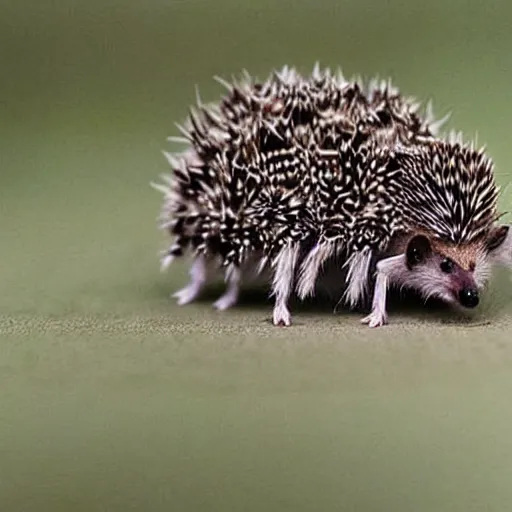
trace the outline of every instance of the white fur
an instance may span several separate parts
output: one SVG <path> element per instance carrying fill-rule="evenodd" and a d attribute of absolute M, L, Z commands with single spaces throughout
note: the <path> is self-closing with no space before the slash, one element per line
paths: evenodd
<path fill-rule="evenodd" d="M 262 274 L 264 271 L 264 270 L 268 268 L 268 257 L 266 256 L 263 257 L 262 256 L 255 270 L 255 274 L 258 275 Z"/>
<path fill-rule="evenodd" d="M 453 302 L 454 298 L 450 292 L 451 288 L 449 275 L 442 273 L 433 261 L 432 264 L 420 265 L 411 271 L 406 268 L 404 263 L 403 269 L 395 268 L 390 276 L 390 280 L 393 284 L 408 288 L 419 292 L 424 299 L 426 301 L 432 298 L 438 298 L 446 302 Z"/>
<path fill-rule="evenodd" d="M 376 284 L 375 287 L 371 314 L 361 320 L 361 322 L 367 324 L 372 328 L 381 326 L 387 323 L 386 300 L 386 296 L 388 284 L 388 276 L 382 271 L 377 274 Z"/>
<path fill-rule="evenodd" d="M 276 302 L 273 311 L 273 324 L 277 326 L 281 325 L 286 327 L 291 325 L 291 315 L 286 304 L 283 302 Z"/>
<path fill-rule="evenodd" d="M 395 256 L 379 261 L 377 265 L 377 273 L 372 305 L 372 309 L 371 314 L 361 320 L 364 323 L 368 324 L 370 328 L 381 326 L 387 323 L 386 303 L 386 299 L 388 284 L 394 277 L 401 275 L 407 269 L 405 263 L 405 255 L 401 255 Z"/>
<path fill-rule="evenodd" d="M 237 303 L 240 291 L 240 286 L 242 277 L 242 273 L 240 269 L 236 267 L 230 267 L 226 273 L 226 277 L 227 287 L 225 293 L 213 304 L 214 308 L 220 311 L 223 311 L 233 306 Z"/>
<path fill-rule="evenodd" d="M 167 270 L 174 260 L 174 256 L 166 253 L 166 255 L 161 258 L 161 263 L 160 268 L 161 272 L 165 272 Z"/>
<path fill-rule="evenodd" d="M 488 282 L 491 277 L 492 271 L 492 259 L 488 255 L 483 252 L 478 252 L 475 263 L 475 268 L 473 276 L 477 285 L 478 289 L 482 289 L 486 286 Z"/>
<path fill-rule="evenodd" d="M 326 242 L 316 245 L 308 254 L 302 264 L 298 281 L 297 289 L 297 293 L 300 299 L 303 299 L 309 295 L 313 294 L 318 274 L 322 266 L 329 257 L 333 254 L 334 244 Z"/>
<path fill-rule="evenodd" d="M 273 313 L 273 321 L 275 325 L 282 325 L 289 326 L 291 323 L 291 316 L 287 306 L 293 286 L 294 275 L 300 247 L 296 244 L 289 244 L 282 249 L 272 264 L 275 268 L 272 286 L 272 293 L 275 297 L 275 303 Z"/>
<path fill-rule="evenodd" d="M 200 253 L 194 260 L 189 271 L 190 279 L 189 283 L 183 288 L 172 295 L 172 297 L 176 298 L 178 305 L 184 305 L 193 301 L 198 297 L 207 281 L 207 265 L 205 256 Z"/>
<path fill-rule="evenodd" d="M 347 261 L 348 270 L 346 278 L 348 285 L 344 294 L 344 299 L 351 307 L 355 307 L 366 292 L 368 280 L 368 272 L 372 254 L 368 248 L 355 254 Z"/>

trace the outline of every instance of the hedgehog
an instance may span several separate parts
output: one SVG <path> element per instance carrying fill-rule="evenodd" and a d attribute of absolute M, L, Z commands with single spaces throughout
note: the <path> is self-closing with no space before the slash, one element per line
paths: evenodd
<path fill-rule="evenodd" d="M 500 192 L 494 178 L 493 164 L 483 148 L 478 149 L 474 142 L 465 142 L 460 133 L 440 134 L 447 119 L 435 120 L 431 102 L 425 105 L 413 98 L 403 96 L 390 80 L 345 79 L 340 70 L 333 72 L 316 64 L 312 73 L 306 76 L 287 66 L 261 81 L 246 72 L 230 81 L 215 77 L 227 90 L 217 102 L 204 105 L 196 88 L 197 105 L 191 106 L 185 125 L 175 124 L 182 134 L 169 140 L 186 146 L 179 152 L 164 152 L 171 169 L 155 187 L 165 194 L 159 224 L 173 239 L 160 260 L 164 270 L 175 259 L 191 252 L 190 283 L 173 295 L 181 306 L 195 300 L 212 278 L 224 276 L 226 289 L 213 306 L 221 311 L 237 304 L 242 283 L 264 281 L 274 301 L 273 324 L 285 326 L 291 325 L 290 300 L 303 300 L 327 290 L 350 309 L 368 308 L 362 322 L 373 328 L 387 324 L 386 299 L 389 288 L 413 290 L 425 299 L 436 298 L 463 310 L 477 307 L 495 264 L 512 265 L 512 238 L 509 225 L 499 223 L 497 204 Z"/>

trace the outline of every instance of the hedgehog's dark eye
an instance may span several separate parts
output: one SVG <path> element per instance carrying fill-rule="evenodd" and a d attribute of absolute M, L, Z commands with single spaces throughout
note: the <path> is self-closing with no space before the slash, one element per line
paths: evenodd
<path fill-rule="evenodd" d="M 452 273 L 454 268 L 454 262 L 449 258 L 444 258 L 440 265 L 442 272 L 447 273 Z"/>
<path fill-rule="evenodd" d="M 408 259 L 409 263 L 413 265 L 421 263 L 423 259 L 423 256 L 419 249 L 415 248 L 411 248 L 408 255 L 409 257 Z"/>

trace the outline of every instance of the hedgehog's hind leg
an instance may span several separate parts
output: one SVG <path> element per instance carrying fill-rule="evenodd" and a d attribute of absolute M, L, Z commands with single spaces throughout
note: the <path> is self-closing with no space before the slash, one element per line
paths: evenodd
<path fill-rule="evenodd" d="M 208 273 L 206 258 L 203 254 L 199 254 L 195 258 L 189 270 L 190 281 L 186 286 L 173 294 L 172 297 L 177 299 L 178 305 L 184 305 L 193 301 L 198 297 L 207 281 Z"/>
<path fill-rule="evenodd" d="M 272 286 L 272 291 L 271 295 L 275 295 L 275 302 L 273 312 L 273 321 L 274 325 L 282 325 L 287 326 L 291 325 L 291 315 L 288 308 L 288 303 L 293 287 L 295 273 L 295 269 L 299 253 L 299 246 L 296 244 L 291 244 L 284 247 L 273 262 L 275 268 Z"/>
<path fill-rule="evenodd" d="M 226 272 L 226 276 L 225 278 L 227 285 L 225 293 L 213 303 L 214 308 L 220 311 L 223 311 L 235 305 L 238 301 L 240 290 L 241 276 L 241 272 L 240 268 L 231 265 Z"/>
<path fill-rule="evenodd" d="M 314 293 L 316 283 L 320 270 L 326 261 L 332 254 L 334 249 L 334 244 L 327 242 L 316 244 L 309 252 L 302 263 L 299 274 L 297 288 L 297 292 L 300 299 L 303 299 Z"/>

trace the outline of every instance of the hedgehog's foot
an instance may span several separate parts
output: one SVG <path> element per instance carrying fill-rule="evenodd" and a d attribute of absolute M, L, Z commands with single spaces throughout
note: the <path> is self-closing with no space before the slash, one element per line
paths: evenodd
<path fill-rule="evenodd" d="M 206 263 L 203 255 L 199 255 L 193 262 L 189 272 L 190 280 L 186 286 L 172 295 L 172 297 L 177 299 L 177 305 L 184 305 L 193 301 L 198 297 L 202 290 L 206 281 Z"/>
<path fill-rule="evenodd" d="M 181 305 L 185 305 L 190 303 L 194 301 L 198 296 L 201 290 L 194 284 L 190 284 L 171 295 L 172 297 L 177 299 L 177 304 L 181 306 Z"/>
<path fill-rule="evenodd" d="M 239 291 L 239 287 L 237 286 L 235 287 L 229 287 L 227 291 L 218 299 L 214 302 L 213 307 L 219 311 L 223 311 L 228 309 L 234 306 L 238 301 Z"/>
<path fill-rule="evenodd" d="M 285 303 L 279 303 L 274 306 L 273 312 L 273 324 L 277 326 L 291 326 L 291 315 Z"/>
<path fill-rule="evenodd" d="M 385 312 L 381 311 L 372 311 L 372 313 L 361 320 L 362 323 L 367 324 L 371 328 L 379 327 L 387 324 L 387 316 Z"/>
<path fill-rule="evenodd" d="M 227 288 L 225 292 L 213 305 L 214 308 L 220 311 L 223 311 L 233 306 L 237 303 L 240 291 L 241 272 L 238 268 L 234 268 L 227 272 L 226 281 L 227 279 Z"/>

